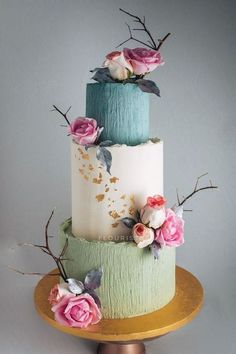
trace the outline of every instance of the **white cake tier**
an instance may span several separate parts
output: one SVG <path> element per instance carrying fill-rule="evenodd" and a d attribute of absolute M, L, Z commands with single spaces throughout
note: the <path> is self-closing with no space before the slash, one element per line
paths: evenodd
<path fill-rule="evenodd" d="M 91 147 L 86 151 L 84 147 L 72 142 L 72 154 L 71 158 L 72 164 L 72 231 L 75 236 L 82 237 L 89 240 L 112 240 L 116 241 L 121 240 L 128 240 L 128 235 L 130 235 L 130 230 L 121 223 L 120 219 L 124 217 L 135 217 L 136 210 L 141 208 L 146 202 L 146 197 L 158 194 L 163 195 L 163 142 L 158 139 L 153 139 L 145 143 L 137 146 L 115 145 L 106 148 L 112 153 L 112 159 L 111 176 L 96 158 L 97 147 Z"/>

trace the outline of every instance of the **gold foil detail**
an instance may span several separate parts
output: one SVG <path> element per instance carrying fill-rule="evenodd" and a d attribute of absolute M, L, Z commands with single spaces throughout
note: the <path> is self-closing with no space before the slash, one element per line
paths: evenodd
<path fill-rule="evenodd" d="M 93 166 L 90 164 L 89 165 L 89 170 L 92 171 L 94 170 Z"/>
<path fill-rule="evenodd" d="M 112 226 L 114 228 L 118 227 L 119 223 L 117 222 L 118 223 L 113 223 Z"/>
<path fill-rule="evenodd" d="M 97 201 L 100 202 L 104 199 L 105 195 L 104 194 L 100 194 L 96 196 Z"/>
<path fill-rule="evenodd" d="M 124 195 L 121 196 L 120 199 L 125 199 L 126 197 L 125 193 Z"/>
<path fill-rule="evenodd" d="M 84 174 L 84 170 L 83 169 L 79 169 L 79 172 L 83 175 Z"/>
<path fill-rule="evenodd" d="M 120 218 L 120 215 L 114 210 L 112 211 L 111 212 L 110 210 L 109 215 L 114 219 Z"/>
<path fill-rule="evenodd" d="M 110 180 L 111 183 L 118 183 L 116 182 L 120 179 L 116 177 L 111 177 Z"/>
<path fill-rule="evenodd" d="M 108 186 L 105 190 L 105 192 L 108 192 L 110 188 Z"/>
<path fill-rule="evenodd" d="M 92 182 L 96 184 L 101 184 L 102 180 L 97 178 L 93 178 L 93 181 Z"/>
<path fill-rule="evenodd" d="M 124 214 L 125 213 L 125 209 L 121 210 L 120 214 Z"/>
<path fill-rule="evenodd" d="M 83 154 L 82 157 L 84 160 L 89 160 L 89 155 L 87 154 Z"/>
<path fill-rule="evenodd" d="M 132 216 L 134 216 L 136 212 L 135 208 L 131 207 L 129 209 L 129 214 Z"/>

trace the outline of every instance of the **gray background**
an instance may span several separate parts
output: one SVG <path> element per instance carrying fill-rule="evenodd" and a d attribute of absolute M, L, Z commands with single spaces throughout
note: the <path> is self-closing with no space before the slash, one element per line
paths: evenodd
<path fill-rule="evenodd" d="M 38 277 L 21 276 L 7 269 L 7 264 L 28 271 L 48 272 L 55 265 L 35 249 L 17 247 L 18 242 L 40 242 L 43 238 L 43 229 L 47 218 L 54 205 L 57 209 L 51 231 L 56 235 L 58 224 L 70 215 L 70 177 L 69 140 L 60 124 L 63 120 L 55 113 L 49 112 L 51 105 L 55 104 L 64 109 L 72 105 L 70 118 L 85 114 L 85 86 L 90 77 L 89 70 L 102 62 L 106 54 L 127 37 L 127 30 L 124 23 L 128 19 L 118 11 L 119 7 L 144 15 L 154 34 L 161 36 L 170 31 L 172 35 L 163 47 L 162 53 L 166 61 L 165 65 L 151 75 L 161 89 L 162 98 L 151 97 L 151 134 L 160 136 L 165 141 L 165 194 L 171 205 L 176 200 L 175 191 L 177 186 L 183 195 L 191 191 L 196 177 L 205 172 L 221 187 L 218 192 L 208 191 L 193 198 L 187 206 L 195 211 L 185 215 L 186 222 L 185 245 L 178 249 L 178 264 L 193 272 L 201 281 L 205 289 L 205 305 L 199 316 L 185 328 L 147 344 L 148 353 L 234 354 L 236 342 L 236 308 L 235 303 L 236 289 L 235 274 L 236 270 L 235 253 L 235 175 L 236 171 L 235 146 L 235 79 L 236 69 L 235 62 L 236 10 L 235 1 L 223 0 L 208 1 L 184 0 L 143 1 L 127 0 L 115 1 L 47 0 L 0 0 L 0 58 L 1 164 L 0 185 L 1 189 L 0 290 L 0 353 L 28 353 L 94 353 L 95 344 L 62 334 L 51 328 L 38 317 L 33 306 L 32 293 Z"/>

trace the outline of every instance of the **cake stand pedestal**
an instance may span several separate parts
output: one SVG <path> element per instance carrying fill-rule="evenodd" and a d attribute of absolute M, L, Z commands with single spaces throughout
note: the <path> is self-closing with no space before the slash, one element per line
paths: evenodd
<path fill-rule="evenodd" d="M 47 275 L 42 278 L 36 286 L 34 296 L 35 306 L 39 314 L 48 324 L 61 331 L 72 335 L 98 342 L 97 354 L 145 354 L 145 347 L 142 341 L 152 340 L 177 329 L 185 325 L 193 319 L 199 311 L 203 303 L 204 296 L 202 287 L 199 281 L 189 272 L 184 269 L 176 266 L 176 293 L 171 302 L 161 309 L 146 315 L 124 319 L 103 319 L 96 325 L 91 326 L 85 329 L 74 328 L 63 326 L 56 322 L 47 299 L 51 288 L 59 281 L 58 277 Z M 51 273 L 58 271 L 54 270 Z"/>

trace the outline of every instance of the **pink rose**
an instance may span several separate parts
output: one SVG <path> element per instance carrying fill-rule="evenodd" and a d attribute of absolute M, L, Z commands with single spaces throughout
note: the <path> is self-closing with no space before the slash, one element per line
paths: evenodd
<path fill-rule="evenodd" d="M 134 240 L 139 248 L 143 248 L 151 244 L 154 240 L 154 231 L 141 223 L 137 223 L 137 224 L 133 226 L 132 233 Z"/>
<path fill-rule="evenodd" d="M 55 305 L 61 298 L 62 297 L 66 295 L 71 294 L 68 288 L 68 284 L 66 283 L 62 283 L 60 284 L 56 284 L 51 290 L 49 295 L 48 300 L 51 305 Z"/>
<path fill-rule="evenodd" d="M 79 117 L 76 119 L 69 125 L 68 130 L 69 134 L 72 136 L 74 141 L 79 144 L 82 145 L 92 144 L 97 140 L 103 129 L 104 128 L 101 128 L 97 127 L 97 122 L 96 120 L 92 118 L 83 117 Z"/>
<path fill-rule="evenodd" d="M 129 62 L 125 60 L 123 52 L 119 51 L 115 51 L 108 54 L 107 54 L 105 62 L 104 61 L 103 66 L 108 67 L 110 74 L 113 79 L 116 79 L 121 81 L 126 79 L 129 78 L 133 71 L 132 67 Z"/>
<path fill-rule="evenodd" d="M 160 53 L 155 50 L 143 48 L 137 48 L 133 49 L 125 48 L 123 49 L 125 59 L 130 63 L 133 69 L 133 73 L 136 75 L 142 75 L 152 71 L 158 67 L 159 66 L 164 64 L 164 62 L 162 58 Z"/>
<path fill-rule="evenodd" d="M 155 240 L 162 245 L 168 246 L 171 247 L 176 247 L 182 245 L 184 242 L 184 220 L 176 215 L 172 209 L 166 209 L 166 219 L 164 223 L 159 229 L 155 231 Z"/>
<path fill-rule="evenodd" d="M 67 295 L 62 297 L 60 301 L 51 308 L 54 313 L 55 320 L 62 325 L 73 327 L 84 328 L 90 325 L 96 324 L 100 321 L 102 316 L 100 310 L 96 304 L 92 296 L 87 293 L 77 296 L 74 294 Z"/>

